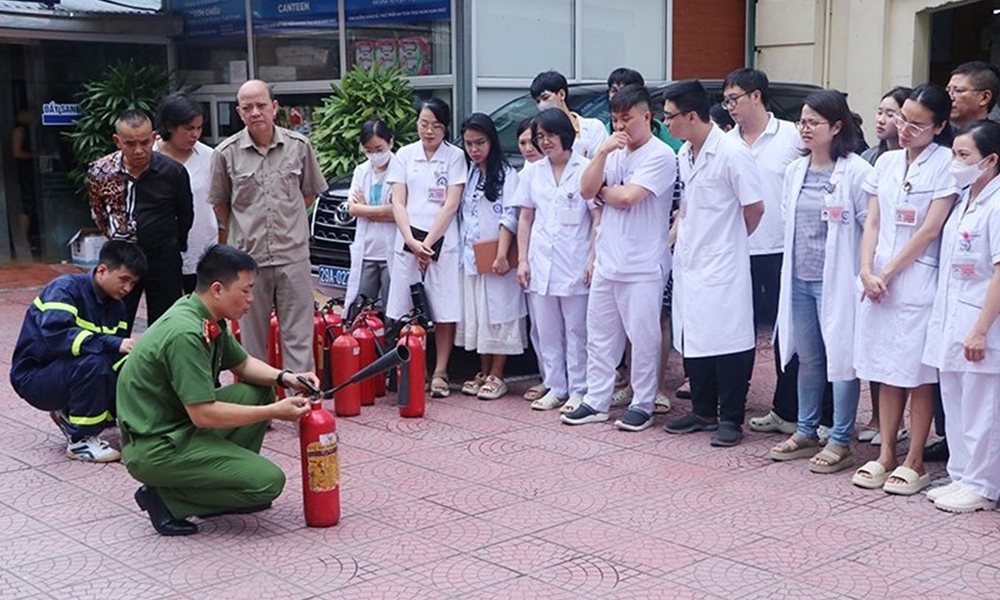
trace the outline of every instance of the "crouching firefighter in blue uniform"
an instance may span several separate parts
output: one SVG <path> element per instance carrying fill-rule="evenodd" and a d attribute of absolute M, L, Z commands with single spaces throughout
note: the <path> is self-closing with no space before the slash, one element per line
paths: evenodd
<path fill-rule="evenodd" d="M 66 457 L 88 462 L 112 462 L 120 459 L 120 453 L 98 435 L 114 423 L 115 395 L 118 371 L 135 340 L 127 336 L 126 309 L 123 299 L 147 270 L 147 260 L 138 245 L 122 241 L 108 241 L 99 253 L 99 264 L 88 273 L 62 275 L 46 285 L 28 308 L 13 354 L 10 381 L 17 394 L 37 409 L 48 411 L 67 439 Z"/>

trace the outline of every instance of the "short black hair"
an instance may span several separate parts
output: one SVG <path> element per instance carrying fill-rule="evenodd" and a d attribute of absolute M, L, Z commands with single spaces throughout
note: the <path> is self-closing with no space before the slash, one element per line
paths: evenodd
<path fill-rule="evenodd" d="M 98 264 L 102 264 L 112 271 L 124 267 L 140 278 L 144 277 L 148 269 L 148 264 L 146 256 L 139 246 L 132 242 L 121 240 L 109 240 L 104 244 L 99 253 Z"/>
<path fill-rule="evenodd" d="M 530 93 L 532 98 L 536 100 L 545 92 L 557 93 L 561 90 L 568 94 L 568 83 L 565 77 L 560 73 L 551 69 L 550 71 L 539 73 L 533 80 L 530 86 Z"/>
<path fill-rule="evenodd" d="M 935 127 L 945 124 L 941 132 L 934 137 L 933 141 L 940 145 L 950 147 L 954 137 L 953 131 L 949 121 L 952 103 L 950 95 L 943 87 L 933 83 L 924 83 L 915 88 L 908 99 L 920 104 L 932 112 Z"/>
<path fill-rule="evenodd" d="M 157 132 L 162 140 L 169 141 L 172 128 L 187 124 L 197 117 L 205 115 L 200 103 L 187 93 L 179 91 L 170 94 L 163 99 L 158 106 L 155 119 Z"/>
<path fill-rule="evenodd" d="M 993 154 L 1000 156 L 1000 123 L 989 120 L 978 120 L 967 124 L 960 128 L 955 137 L 970 134 L 977 149 L 983 158 Z"/>
<path fill-rule="evenodd" d="M 651 109 L 652 103 L 648 89 L 644 85 L 630 84 L 620 89 L 610 101 L 610 109 L 612 113 L 621 113 L 629 111 L 634 107 L 645 105 L 647 109 Z"/>
<path fill-rule="evenodd" d="M 212 244 L 202 255 L 196 267 L 197 279 L 196 292 L 203 292 L 209 289 L 212 284 L 217 281 L 227 287 L 237 280 L 242 272 L 251 272 L 256 274 L 259 269 L 257 262 L 247 253 L 234 247 L 220 244 Z"/>
<path fill-rule="evenodd" d="M 854 116 L 847 103 L 845 94 L 836 90 L 822 90 L 808 95 L 804 101 L 804 105 L 821 115 L 829 124 L 831 128 L 839 122 L 841 126 L 840 131 L 832 139 L 830 151 L 831 158 L 835 160 L 846 157 L 856 150 L 858 143 L 858 128 Z M 808 150 L 802 152 L 808 155 Z"/>
<path fill-rule="evenodd" d="M 728 110 L 722 107 L 721 103 L 716 103 L 711 106 L 710 111 L 710 117 L 718 126 L 732 128 L 736 127 L 736 124 Z"/>
<path fill-rule="evenodd" d="M 710 103 L 708 95 L 704 87 L 699 80 L 691 79 L 675 82 L 664 89 L 664 100 L 672 102 L 680 111 L 696 113 L 702 122 L 708 122 L 710 117 Z"/>
<path fill-rule="evenodd" d="M 422 110 L 427 109 L 434 115 L 436 120 L 445 126 L 445 142 L 450 136 L 451 114 L 451 110 L 448 104 L 442 99 L 435 97 L 430 97 L 420 102 L 418 109 L 418 115 Z"/>
<path fill-rule="evenodd" d="M 548 108 L 538 113 L 531 123 L 532 138 L 533 144 L 540 153 L 541 149 L 535 140 L 537 138 L 539 129 L 559 137 L 563 150 L 572 150 L 576 135 L 573 125 L 568 116 L 561 110 L 557 108 Z"/>
<path fill-rule="evenodd" d="M 625 67 L 620 67 L 612 71 L 607 78 L 607 85 L 609 89 L 614 85 L 621 87 L 634 84 L 641 85 L 646 85 L 643 76 L 636 70 Z"/>
<path fill-rule="evenodd" d="M 145 123 L 153 123 L 149 116 L 144 110 L 133 108 L 123 110 L 119 113 L 116 119 L 115 124 L 116 129 L 121 125 L 126 125 L 131 128 L 139 128 Z"/>
<path fill-rule="evenodd" d="M 518 125 L 516 131 L 516 137 L 520 137 L 523 132 L 527 130 L 531 129 L 534 118 L 530 117 L 522 120 Z"/>
<path fill-rule="evenodd" d="M 951 73 L 952 76 L 957 75 L 962 75 L 967 76 L 974 87 L 980 91 L 991 91 L 991 96 L 986 111 L 992 110 L 997 101 L 998 90 L 1000 92 L 1000 79 L 996 66 L 986 61 L 977 60 L 963 63 L 954 69 Z"/>
<path fill-rule="evenodd" d="M 761 95 L 761 101 L 766 107 L 769 102 L 769 82 L 766 73 L 758 69 L 742 68 L 731 72 L 725 77 L 722 90 L 735 86 L 740 88 L 748 94 L 754 91 L 759 91 Z"/>
<path fill-rule="evenodd" d="M 363 146 L 374 137 L 380 138 L 388 143 L 394 139 L 393 133 L 390 127 L 382 120 L 378 118 L 374 118 L 365 122 L 362 126 L 361 130 L 360 141 Z"/>

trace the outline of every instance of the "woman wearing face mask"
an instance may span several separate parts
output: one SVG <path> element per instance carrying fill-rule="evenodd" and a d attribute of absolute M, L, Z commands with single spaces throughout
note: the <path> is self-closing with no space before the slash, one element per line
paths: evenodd
<path fill-rule="evenodd" d="M 455 337 L 455 328 L 462 315 L 459 235 L 456 214 L 460 206 L 467 175 L 467 168 L 462 150 L 447 142 L 451 117 L 450 108 L 443 100 L 433 97 L 421 102 L 417 119 L 418 141 L 401 148 L 390 164 L 386 182 L 392 185 L 392 200 L 393 212 L 398 230 L 393 245 L 390 286 L 386 312 L 389 318 L 398 320 L 412 309 L 411 285 L 423 283 L 434 322 L 436 358 L 430 385 L 431 397 L 446 398 L 450 393 L 447 369 Z"/>
<path fill-rule="evenodd" d="M 882 98 L 876 112 L 875 129 L 876 136 L 879 141 L 878 145 L 870 148 L 861 154 L 862 158 L 874 165 L 877 159 L 886 151 L 899 149 L 898 134 L 894 121 L 894 117 L 913 90 L 903 86 L 897 86 L 888 91 Z"/>
<path fill-rule="evenodd" d="M 522 172 L 513 204 L 520 207 L 517 238 L 518 248 L 517 280 L 527 292 L 532 319 L 539 329 L 539 344 L 534 348 L 544 366 L 544 384 L 549 390 L 533 401 L 531 407 L 536 410 L 549 410 L 562 406 L 565 413 L 579 406 L 586 392 L 587 330 L 586 318 L 590 278 L 592 273 L 598 209 L 591 210 L 580 194 L 580 178 L 589 161 L 573 150 L 575 134 L 571 120 L 559 109 L 545 109 L 533 120 L 531 129 L 535 143 L 544 155 L 543 159 L 526 167 Z"/>
<path fill-rule="evenodd" d="M 865 185 L 869 203 L 862 244 L 860 271 L 863 294 L 856 318 L 855 365 L 859 378 L 880 383 L 880 426 L 882 441 L 879 457 L 858 469 L 851 481 L 857 486 L 903 495 L 914 495 L 930 483 L 929 475 L 925 473 L 922 454 L 933 415 L 937 370 L 922 363 L 921 356 L 937 282 L 940 231 L 958 195 L 951 168 L 949 113 L 952 105 L 946 90 L 934 84 L 924 84 L 916 88 L 894 117 L 901 149 L 884 153 L 876 163 L 874 172 Z M 910 423 L 911 442 L 904 463 L 897 467 L 896 434 L 903 415 L 908 392 L 911 398 Z"/>
<path fill-rule="evenodd" d="M 798 127 L 806 154 L 786 167 L 781 205 L 785 214 L 785 237 L 777 325 L 782 368 L 798 353 L 798 421 L 796 433 L 770 451 L 769 457 L 776 461 L 810 457 L 809 470 L 818 473 L 834 473 L 851 464 L 850 441 L 854 427 L 860 388 L 853 364 L 853 332 L 858 299 L 855 291 L 861 235 L 868 208 L 868 196 L 863 187 L 873 168 L 855 153 L 856 133 L 848 105 L 841 91 L 827 90 L 811 94 L 805 100 Z M 827 444 L 821 449 L 818 432 L 826 381 L 833 381 L 833 423 Z"/>
<path fill-rule="evenodd" d="M 462 125 L 463 142 L 470 166 L 462 201 L 459 223 L 463 277 L 463 318 L 457 326 L 456 344 L 479 353 L 481 366 L 478 374 L 462 386 L 462 394 L 477 396 L 481 400 L 495 400 L 506 394 L 507 387 L 502 378 L 507 355 L 521 355 L 528 343 L 524 319 L 526 312 L 525 299 L 508 259 L 508 251 L 516 247 L 517 209 L 511 204 L 518 182 L 518 173 L 506 163 L 495 125 L 487 115 L 474 112 Z M 497 239 L 496 252 L 489 257 L 490 271 L 482 274 L 477 266 L 475 244 Z"/>
<path fill-rule="evenodd" d="M 1000 447 L 997 443 L 996 425 L 1000 416 L 1000 323 L 995 319 L 1000 311 L 1000 181 L 998 167 L 1000 160 L 1000 124 L 990 121 L 975 121 L 960 129 L 953 145 L 954 160 L 951 171 L 962 193 L 944 228 L 941 243 L 941 274 L 930 320 L 923 362 L 940 369 L 940 383 L 950 454 L 948 468 L 951 484 L 927 492 L 927 497 L 940 509 L 951 512 L 967 512 L 993 508 L 1000 493 Z"/>
<path fill-rule="evenodd" d="M 351 266 L 345 298 L 345 306 L 351 306 L 359 294 L 369 299 L 378 299 L 384 311 L 389 289 L 389 260 L 396 229 L 391 201 L 391 188 L 385 182 L 390 163 L 393 158 L 392 150 L 394 141 L 392 132 L 386 123 L 379 119 L 373 119 L 363 124 L 360 138 L 367 160 L 355 168 L 351 182 L 348 208 L 350 215 L 357 219 L 355 238 L 350 248 Z"/>

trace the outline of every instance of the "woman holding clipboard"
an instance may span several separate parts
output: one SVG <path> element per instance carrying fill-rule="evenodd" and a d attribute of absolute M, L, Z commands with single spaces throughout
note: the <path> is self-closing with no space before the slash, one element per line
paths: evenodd
<path fill-rule="evenodd" d="M 400 149 L 391 165 L 386 180 L 392 187 L 393 216 L 399 230 L 393 247 L 394 255 L 391 269 L 387 316 L 392 319 L 399 319 L 412 309 L 411 285 L 423 283 L 435 323 L 436 358 L 431 383 L 431 397 L 440 398 L 450 395 L 447 368 L 455 338 L 455 326 L 462 314 L 458 227 L 456 217 L 466 180 L 466 167 L 462 150 L 446 142 L 451 116 L 450 108 L 442 99 L 430 98 L 421 102 L 417 123 L 419 140 Z"/>
<path fill-rule="evenodd" d="M 483 113 L 473 113 L 461 126 L 466 155 L 470 165 L 460 213 L 461 262 L 463 274 L 463 319 L 458 323 L 457 345 L 479 352 L 481 366 L 478 375 L 463 384 L 462 394 L 477 396 L 481 400 L 495 400 L 506 394 L 507 388 L 503 380 L 503 371 L 507 356 L 522 354 L 527 344 L 525 301 L 509 257 L 511 249 L 516 250 L 517 209 L 510 204 L 518 184 L 518 174 L 504 158 L 495 124 Z"/>

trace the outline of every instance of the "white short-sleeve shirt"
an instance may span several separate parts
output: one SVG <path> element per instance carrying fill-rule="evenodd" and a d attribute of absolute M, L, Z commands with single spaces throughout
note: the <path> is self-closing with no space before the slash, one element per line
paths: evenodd
<path fill-rule="evenodd" d="M 762 197 L 765 205 L 765 212 L 758 226 L 749 239 L 749 250 L 751 255 L 777 254 L 783 252 L 784 236 L 784 221 L 781 209 L 781 199 L 783 179 L 787 165 L 801 156 L 802 140 L 794 124 L 788 121 L 781 120 L 768 113 L 769 121 L 764 131 L 752 145 L 747 144 L 743 138 L 738 126 L 730 130 L 727 134 L 748 149 L 757 167 Z"/>
<path fill-rule="evenodd" d="M 609 137 L 605 126 L 603 122 L 597 119 L 584 117 L 577 115 L 577 122 L 579 129 L 579 133 L 573 144 L 573 153 L 588 159 L 592 159 L 603 142 Z"/>
<path fill-rule="evenodd" d="M 595 272 L 608 280 L 634 282 L 665 278 L 665 256 L 668 251 L 669 216 L 677 170 L 676 156 L 670 147 L 655 137 L 651 138 L 634 152 L 626 148 L 614 151 L 607 156 L 604 173 L 605 186 L 613 186 L 633 184 L 640 186 L 649 192 L 648 196 L 638 203 L 628 208 L 619 208 L 608 205 L 603 207 L 597 234 Z"/>
<path fill-rule="evenodd" d="M 589 161 L 573 152 L 559 182 L 555 181 L 551 163 L 547 157 L 525 166 L 520 174 L 519 183 L 511 205 L 534 210 L 534 219 L 529 240 L 528 258 L 531 271 L 529 292 L 562 297 L 588 294 L 588 288 L 584 281 L 591 240 L 591 219 L 589 205 L 580 194 L 580 179 Z"/>
<path fill-rule="evenodd" d="M 466 184 L 467 168 L 464 153 L 461 149 L 446 142 L 442 143 L 431 158 L 427 160 L 422 142 L 417 141 L 400 149 L 390 167 L 386 179 L 386 183 L 405 183 L 407 190 L 407 212 L 412 226 L 427 231 L 431 228 L 445 201 L 448 186 Z M 459 243 L 458 235 L 457 220 L 453 220 L 445 234 L 443 249 L 456 249 Z M 402 234 L 397 236 L 397 246 L 402 244 Z"/>

